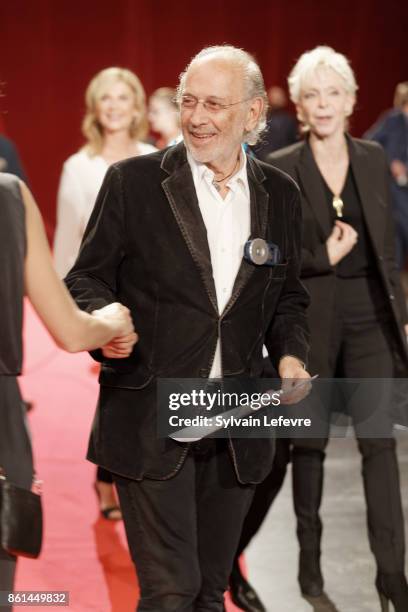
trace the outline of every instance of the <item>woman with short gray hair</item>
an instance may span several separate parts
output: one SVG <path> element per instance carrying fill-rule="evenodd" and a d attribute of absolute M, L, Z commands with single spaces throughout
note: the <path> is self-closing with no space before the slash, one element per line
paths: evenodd
<path fill-rule="evenodd" d="M 311 295 L 309 318 L 312 333 L 310 371 L 324 377 L 371 378 L 392 378 L 395 370 L 394 351 L 398 353 L 406 375 L 408 364 L 406 345 L 407 312 L 394 259 L 395 244 L 389 200 L 387 167 L 383 150 L 375 144 L 349 137 L 346 130 L 356 101 L 357 82 L 347 58 L 328 47 L 320 46 L 300 56 L 288 79 L 290 94 L 307 137 L 305 141 L 271 155 L 269 161 L 292 176 L 301 187 L 304 228 L 302 278 Z M 387 612 L 390 600 L 397 612 L 408 611 L 408 588 L 404 572 L 404 528 L 395 440 L 392 434 L 392 423 L 386 423 L 386 416 L 377 414 L 376 419 L 383 420 L 380 438 L 368 438 L 360 434 L 358 420 L 356 425 L 358 447 L 363 459 L 362 470 L 367 509 L 370 546 L 377 563 L 376 585 L 380 598 L 383 612 Z M 294 503 L 298 521 L 298 536 L 301 549 L 299 578 L 303 593 L 315 594 L 322 590 L 323 582 L 319 565 L 321 530 L 319 512 L 323 483 L 323 461 L 327 439 L 314 440 L 293 440 Z"/>
<path fill-rule="evenodd" d="M 311 296 L 308 318 L 311 334 L 310 372 L 323 378 L 392 379 L 397 365 L 407 377 L 408 359 L 406 338 L 408 317 L 398 271 L 394 262 L 395 242 L 389 198 L 387 165 L 383 150 L 375 143 L 353 138 L 347 133 L 348 122 L 355 104 L 357 85 L 353 71 L 346 57 L 324 45 L 302 54 L 288 78 L 290 94 L 306 137 L 303 141 L 271 154 L 268 161 L 291 176 L 300 185 L 303 219 L 303 233 L 301 278 Z M 378 409 L 374 417 L 378 438 L 362 432 L 363 415 L 373 409 L 372 398 L 359 405 L 352 415 L 359 449 L 362 456 L 362 471 L 367 509 L 369 540 L 377 565 L 376 584 L 383 612 L 388 612 L 390 600 L 397 612 L 408 612 L 408 587 L 404 572 L 405 536 L 393 424 L 387 409 Z M 323 490 L 323 469 L 327 439 L 291 439 L 294 500 L 300 549 L 299 582 L 304 597 L 320 597 L 323 593 L 323 579 L 320 566 L 322 525 L 319 513 Z M 251 531 L 260 523 L 259 508 L 276 495 L 283 481 L 284 469 L 276 463 L 271 473 L 256 491 L 253 505 L 247 516 L 243 533 Z M 278 448 L 288 448 L 287 440 L 277 440 Z M 240 581 L 243 589 L 251 591 L 250 586 Z"/>

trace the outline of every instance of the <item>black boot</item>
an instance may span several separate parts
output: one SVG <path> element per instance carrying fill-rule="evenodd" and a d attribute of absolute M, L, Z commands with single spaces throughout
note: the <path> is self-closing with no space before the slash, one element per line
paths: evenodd
<path fill-rule="evenodd" d="M 299 569 L 298 578 L 302 594 L 309 597 L 320 597 L 323 592 L 323 579 L 320 567 L 320 547 L 322 531 L 322 525 L 319 514 L 319 510 L 321 502 L 323 485 L 323 463 L 325 455 L 323 451 L 317 449 L 294 446 L 292 454 L 293 472 L 293 492 L 294 506 L 297 519 L 297 533 L 300 546 Z"/>
<path fill-rule="evenodd" d="M 320 597 L 323 593 L 323 579 L 320 566 L 320 551 L 315 551 L 301 550 L 299 558 L 299 569 L 298 578 L 301 590 L 303 596 L 308 597 Z"/>
<path fill-rule="evenodd" d="M 231 599 L 234 604 L 242 610 L 246 612 L 266 612 L 265 608 L 258 596 L 256 592 L 247 580 L 242 575 L 237 558 L 234 562 L 233 569 L 230 576 L 229 587 Z"/>
<path fill-rule="evenodd" d="M 408 584 L 405 576 L 402 572 L 400 573 L 391 574 L 377 573 L 376 586 L 380 599 L 382 612 L 389 612 L 390 608 L 389 603 L 392 602 L 395 612 L 408 612 Z"/>

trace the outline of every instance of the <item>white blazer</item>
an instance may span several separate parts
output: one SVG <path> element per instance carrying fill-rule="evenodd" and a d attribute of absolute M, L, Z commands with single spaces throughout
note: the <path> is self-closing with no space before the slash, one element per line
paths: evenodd
<path fill-rule="evenodd" d="M 68 158 L 63 166 L 57 198 L 57 222 L 54 240 L 54 261 L 57 272 L 62 279 L 73 266 L 76 259 L 85 229 L 89 219 L 98 193 L 109 165 L 100 155 L 90 156 L 84 150 L 80 151 Z M 151 145 L 139 141 L 138 146 L 141 155 L 151 153 L 158 150 Z"/>

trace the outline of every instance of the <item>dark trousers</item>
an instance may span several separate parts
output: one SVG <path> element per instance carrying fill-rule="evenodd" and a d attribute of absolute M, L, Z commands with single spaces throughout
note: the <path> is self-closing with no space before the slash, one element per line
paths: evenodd
<path fill-rule="evenodd" d="M 9 481 L 22 488 L 30 490 L 32 484 L 33 474 L 33 467 L 30 437 L 26 422 L 26 407 L 21 398 L 20 392 L 16 378 L 11 376 L 0 376 L 0 461 L 0 465 L 4 470 Z M 10 555 L 2 548 L 0 542 L 0 591 L 13 591 L 17 557 Z M 1 612 L 10 612 L 13 606 L 0 606 Z"/>
<path fill-rule="evenodd" d="M 391 378 L 393 374 L 393 363 L 390 346 L 391 331 L 380 287 L 376 279 L 338 279 L 336 297 L 337 310 L 330 338 L 330 363 L 321 362 L 320 355 L 312 356 L 311 373 L 318 373 L 323 377 L 342 376 L 348 378 Z M 359 436 L 361 412 L 368 409 L 361 401 L 349 406 L 355 427 L 358 445 L 362 458 L 362 471 L 367 511 L 368 534 L 371 548 L 380 571 L 386 573 L 401 572 L 404 568 L 405 542 L 404 528 L 395 440 L 392 436 L 392 425 L 385 405 L 384 411 L 376 414 L 379 431 L 386 433 L 385 437 L 367 438 Z M 323 489 L 323 465 L 328 437 L 316 439 L 306 439 L 278 440 L 276 450 L 277 461 L 267 479 L 257 487 L 251 507 L 245 520 L 238 552 L 242 551 L 256 531 L 281 487 L 285 473 L 285 460 L 289 461 L 290 447 L 292 451 L 294 506 L 297 518 L 297 532 L 301 549 L 319 551 L 322 529 L 319 513 Z"/>
<path fill-rule="evenodd" d="M 13 556 L 8 554 L 0 548 L 0 591 L 12 591 L 13 589 L 17 558 Z M 4 605 L 5 606 L 0 606 L 1 612 L 11 612 L 13 607 L 12 605 L 8 606 Z"/>
<path fill-rule="evenodd" d="M 120 500 L 130 551 L 136 567 L 141 592 L 141 596 L 137 610 L 143 612 L 217 612 L 224 610 L 224 592 L 227 588 L 228 581 L 244 518 L 251 502 L 254 490 L 253 485 L 240 485 L 237 481 L 226 440 L 206 440 L 194 443 L 180 471 L 173 478 L 166 480 L 152 480 L 148 479 L 138 482 L 114 476 Z"/>
<path fill-rule="evenodd" d="M 264 481 L 257 485 L 249 511 L 244 521 L 236 555 L 238 559 L 260 527 L 274 500 L 282 487 L 291 455 L 291 441 L 288 439 L 277 439 L 275 442 L 275 453 L 273 467 L 271 471 Z"/>

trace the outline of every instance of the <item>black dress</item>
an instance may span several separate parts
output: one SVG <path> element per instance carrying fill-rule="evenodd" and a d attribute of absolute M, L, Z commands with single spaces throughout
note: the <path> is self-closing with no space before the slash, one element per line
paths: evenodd
<path fill-rule="evenodd" d="M 25 210 L 21 195 L 18 179 L 14 175 L 0 173 L 0 247 L 1 251 L 0 298 L 0 464 L 9 480 L 20 487 L 31 488 L 33 471 L 31 446 L 25 420 L 25 412 L 16 377 L 21 373 L 22 355 L 22 323 L 24 284 L 24 261 L 26 245 L 25 230 Z M 15 567 L 15 558 L 3 551 L 0 545 L 0 590 L 12 590 Z"/>

